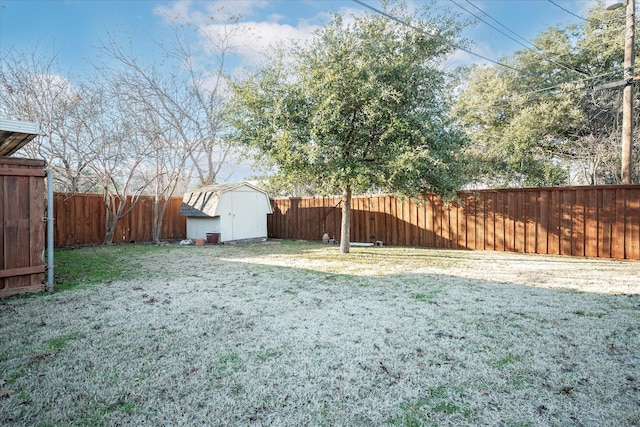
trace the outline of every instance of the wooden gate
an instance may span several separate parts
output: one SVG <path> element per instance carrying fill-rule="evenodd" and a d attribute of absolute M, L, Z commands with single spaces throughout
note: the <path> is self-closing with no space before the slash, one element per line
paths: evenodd
<path fill-rule="evenodd" d="M 18 158 L 0 157 L 0 297 L 31 291 L 44 291 L 44 279 L 45 265 L 44 261 L 46 202 L 44 161 Z"/>

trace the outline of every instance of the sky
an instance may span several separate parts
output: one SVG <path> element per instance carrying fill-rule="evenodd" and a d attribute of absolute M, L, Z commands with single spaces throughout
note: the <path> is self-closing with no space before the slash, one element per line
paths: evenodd
<path fill-rule="evenodd" d="M 229 64 L 236 69 L 256 64 L 260 57 L 259 52 L 266 50 L 271 43 L 291 39 L 303 40 L 311 37 L 312 33 L 327 21 L 329 11 L 348 16 L 371 11 L 351 0 L 227 0 L 223 1 L 181 0 L 0 0 L 0 62 L 11 49 L 29 52 L 36 48 L 41 52 L 57 54 L 59 72 L 71 80 L 74 74 L 81 75 L 100 59 L 100 45 L 109 35 L 138 54 L 153 57 L 161 52 L 156 43 L 165 40 L 171 35 L 172 24 L 189 22 L 203 28 L 219 29 L 218 20 L 209 18 L 220 16 L 220 10 L 240 17 L 244 29 L 236 33 L 235 46 L 237 54 Z M 461 19 L 474 19 L 468 11 L 480 16 L 492 25 L 509 34 L 510 38 L 483 22 L 465 28 L 462 35 L 474 43 L 469 50 L 491 60 L 497 60 L 524 47 L 513 40 L 521 38 L 531 41 L 549 26 L 577 23 L 598 0 L 435 0 L 436 7 L 448 9 Z M 488 61 L 459 50 L 453 56 L 450 63 L 456 65 Z M 380 10 L 380 0 L 361 0 Z M 410 6 L 420 6 L 425 0 L 406 0 Z M 235 178 L 244 179 L 241 172 Z"/>
<path fill-rule="evenodd" d="M 0 56 L 10 48 L 29 49 L 36 47 L 56 52 L 63 69 L 80 71 L 97 58 L 99 44 L 110 34 L 142 50 L 153 51 L 154 47 L 149 41 L 166 39 L 170 23 L 168 17 L 178 15 L 205 26 L 207 17 L 223 6 L 227 12 L 241 14 L 254 31 L 243 40 L 241 57 L 242 62 L 251 63 L 257 51 L 268 46 L 271 42 L 288 38 L 305 39 L 326 20 L 327 12 L 336 12 L 348 15 L 366 10 L 363 6 L 348 0 L 237 0 L 215 1 L 192 0 L 163 1 L 159 0 L 0 0 Z M 482 17 L 491 24 L 515 38 L 505 27 L 529 41 L 550 25 L 575 23 L 581 21 L 577 16 L 585 16 L 586 9 L 594 5 L 596 0 L 436 0 L 437 6 L 447 8 L 462 18 L 473 18 L 465 9 Z M 487 58 L 497 60 L 523 47 L 485 23 L 480 22 L 464 30 L 464 35 L 475 43 L 471 50 Z M 455 57 L 464 62 L 484 61 L 459 51 Z M 381 8 L 379 0 L 362 0 L 374 7 Z M 411 0 L 409 4 L 420 5 L 423 0 Z"/>

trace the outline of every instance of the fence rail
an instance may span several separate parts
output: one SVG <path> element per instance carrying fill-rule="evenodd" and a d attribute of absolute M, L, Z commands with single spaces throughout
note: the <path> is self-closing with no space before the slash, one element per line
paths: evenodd
<path fill-rule="evenodd" d="M 354 242 L 370 242 L 380 240 L 386 244 L 446 248 L 475 249 L 639 260 L 640 256 L 640 185 L 620 186 L 564 187 L 535 189 L 489 190 L 458 193 L 460 203 L 447 204 L 435 195 L 428 195 L 421 201 L 402 200 L 389 196 L 375 196 L 353 197 L 352 204 L 350 240 Z M 319 240 L 325 232 L 340 241 L 341 202 L 339 197 L 311 197 L 307 198 L 277 198 L 272 200 L 274 214 L 268 221 L 269 237 Z"/>

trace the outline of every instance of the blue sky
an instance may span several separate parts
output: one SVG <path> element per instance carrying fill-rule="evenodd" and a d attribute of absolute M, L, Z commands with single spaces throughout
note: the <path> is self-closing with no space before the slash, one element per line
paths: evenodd
<path fill-rule="evenodd" d="M 145 0 L 0 0 L 0 55 L 11 47 L 28 50 L 34 46 L 57 52 L 62 71 L 79 72 L 99 55 L 97 47 L 109 31 L 126 44 L 130 40 L 137 51 L 153 52 L 153 45 L 148 43 L 149 39 L 161 40 L 169 34 L 166 15 L 178 12 L 195 22 L 222 5 L 227 10 L 245 15 L 244 21 L 249 23 L 255 31 L 243 41 L 243 48 L 253 48 L 254 52 L 244 51 L 241 58 L 251 63 L 251 56 L 270 42 L 287 37 L 305 38 L 320 24 L 327 11 L 350 13 L 364 10 L 362 6 L 347 0 L 246 0 L 224 1 L 183 0 L 173 1 Z M 471 0 L 472 6 L 465 0 L 437 0 L 437 6 L 449 8 L 461 17 L 470 16 L 454 3 L 479 14 L 477 7 L 525 39 L 531 40 L 549 25 L 580 22 L 578 18 L 570 13 L 584 16 L 587 8 L 596 4 L 594 0 Z M 480 21 L 478 24 L 465 30 L 464 34 L 477 44 L 472 50 L 492 59 L 498 59 L 522 47 Z M 460 52 L 457 57 L 465 62 L 478 60 Z M 364 0 L 375 7 L 380 8 L 379 0 Z M 422 0 L 413 0 L 408 3 L 419 5 Z"/>

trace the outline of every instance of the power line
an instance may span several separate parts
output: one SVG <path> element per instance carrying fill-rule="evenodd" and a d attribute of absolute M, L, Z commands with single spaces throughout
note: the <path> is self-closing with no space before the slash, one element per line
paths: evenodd
<path fill-rule="evenodd" d="M 594 76 L 578 80 L 568 81 L 570 82 L 564 82 L 556 85 L 543 88 L 524 93 L 525 94 L 519 94 L 517 95 L 527 96 L 532 94 L 544 92 L 559 88 L 565 85 L 582 83 L 611 75 L 619 72 L 621 70 L 615 70 L 609 72 Z M 580 89 L 578 88 L 570 90 L 572 91 Z"/>
<path fill-rule="evenodd" d="M 586 75 L 586 73 L 571 66 L 557 61 L 552 58 L 548 57 L 544 50 L 539 48 L 534 44 L 525 39 L 514 32 L 495 19 L 472 3 L 468 0 L 465 1 L 504 28 L 537 50 L 538 52 L 533 51 L 530 47 L 522 43 L 488 22 L 481 17 L 459 4 L 454 0 L 449 0 L 454 4 L 472 16 L 483 22 L 490 27 L 502 34 L 506 37 L 522 46 L 526 49 L 534 53 L 538 54 L 543 58 L 565 69 L 582 75 Z"/>
<path fill-rule="evenodd" d="M 578 15 L 571 11 L 565 8 L 554 1 L 552 0 L 548 0 L 551 4 L 555 5 L 555 6 L 571 15 L 587 22 L 590 20 L 588 19 L 587 19 L 579 15 Z"/>
<path fill-rule="evenodd" d="M 352 0 L 352 1 L 365 7 L 377 13 L 414 30 L 434 39 L 434 35 L 427 32 L 422 29 L 412 25 L 405 21 L 376 8 L 375 8 L 360 0 Z M 511 66 L 489 58 L 477 53 L 455 44 L 446 40 L 445 39 L 445 43 L 447 43 L 453 47 L 469 54 L 485 60 L 494 64 L 520 73 L 522 71 L 516 68 Z"/>
<path fill-rule="evenodd" d="M 543 88 L 517 95 L 524 96 L 540 93 L 556 89 L 565 85 L 581 83 L 611 75 L 620 71 L 618 70 L 614 70 L 606 73 L 577 80 L 560 83 L 560 84 Z M 351 0 L 377 13 L 414 30 L 429 37 L 434 37 L 434 35 L 427 32 L 422 29 L 412 25 L 407 22 L 385 12 L 371 6 L 360 0 Z M 491 59 L 446 41 L 448 43 L 453 47 L 464 51 L 468 53 L 488 61 L 494 64 L 511 70 L 524 75 L 524 71 L 503 63 Z M 577 88 L 570 91 L 580 90 L 582 88 Z"/>
<path fill-rule="evenodd" d="M 602 24 L 609 24 L 617 20 L 613 17 L 610 19 L 605 19 L 606 14 L 611 12 L 606 11 L 603 6 L 602 11 L 603 15 L 602 18 L 596 19 L 590 16 L 586 18 L 575 13 L 569 10 L 552 0 L 547 0 L 552 4 L 567 13 L 581 20 L 595 25 Z"/>
<path fill-rule="evenodd" d="M 465 0 L 469 5 L 473 7 L 477 10 L 502 27 L 518 38 L 531 46 L 535 47 L 535 45 L 528 40 L 519 35 L 491 16 L 469 0 Z M 470 12 L 469 13 L 486 23 L 495 29 L 496 28 L 492 26 L 485 21 Z M 500 30 L 496 29 L 509 38 L 517 43 L 520 43 L 507 35 L 501 32 Z M 462 9 L 465 10 L 467 9 Z"/>

